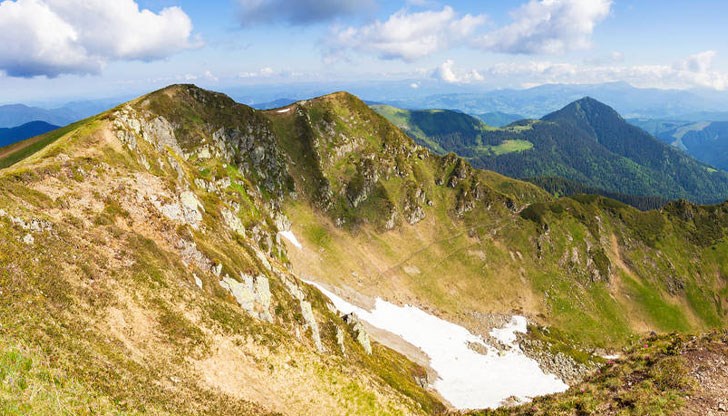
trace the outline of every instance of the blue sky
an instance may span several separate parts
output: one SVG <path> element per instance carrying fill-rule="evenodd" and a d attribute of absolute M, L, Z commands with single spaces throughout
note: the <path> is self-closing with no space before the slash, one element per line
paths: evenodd
<path fill-rule="evenodd" d="M 315 84 L 324 88 L 331 83 L 394 82 L 412 89 L 466 89 L 520 88 L 549 83 L 591 83 L 624 81 L 640 87 L 728 89 L 728 31 L 723 20 L 728 13 L 728 2 L 715 0 L 675 1 L 631 0 L 396 0 L 219 0 L 215 1 L 157 0 L 0 0 L 0 44 L 6 45 L 0 51 L 0 102 L 40 102 L 138 94 L 173 83 L 191 82 L 216 90 L 267 85 Z"/>

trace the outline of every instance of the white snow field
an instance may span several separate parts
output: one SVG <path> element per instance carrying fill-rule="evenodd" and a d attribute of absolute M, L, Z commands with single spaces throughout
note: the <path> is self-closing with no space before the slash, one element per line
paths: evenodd
<path fill-rule="evenodd" d="M 279 234 L 291 243 L 298 249 L 302 249 L 302 245 L 298 240 L 294 233 L 290 230 L 286 230 L 288 231 L 280 231 Z"/>
<path fill-rule="evenodd" d="M 345 314 L 353 312 L 371 325 L 395 334 L 418 347 L 429 356 L 431 368 L 437 372 L 439 377 L 432 386 L 456 409 L 471 409 L 494 408 L 500 406 L 505 399 L 514 396 L 523 401 L 541 395 L 564 391 L 569 387 L 555 376 L 543 372 L 536 361 L 524 355 L 516 343 L 516 332 L 526 332 L 527 320 L 521 316 L 513 316 L 511 321 L 502 328 L 493 329 L 490 334 L 508 347 L 505 352 L 499 352 L 480 337 L 473 334 L 463 327 L 441 319 L 412 306 L 398 306 L 377 298 L 372 312 L 355 306 L 314 282 L 306 282 L 315 286 L 325 294 L 339 311 Z M 470 349 L 468 343 L 481 345 L 487 351 L 485 355 Z"/>

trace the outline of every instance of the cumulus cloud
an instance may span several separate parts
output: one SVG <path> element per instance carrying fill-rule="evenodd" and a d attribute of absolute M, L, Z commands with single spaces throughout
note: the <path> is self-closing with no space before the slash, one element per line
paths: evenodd
<path fill-rule="evenodd" d="M 613 0 L 531 0 L 511 13 L 513 22 L 508 25 L 490 32 L 475 41 L 475 45 L 486 50 L 509 53 L 526 54 L 556 54 L 573 50 L 589 48 L 591 41 L 591 36 L 596 25 L 609 15 Z"/>
<path fill-rule="evenodd" d="M 457 71 L 455 68 L 455 64 L 453 60 L 447 60 L 434 71 L 434 77 L 447 83 L 467 84 L 467 83 L 483 81 L 484 77 L 476 70 L 472 70 L 464 72 Z"/>
<path fill-rule="evenodd" d="M 140 9 L 135 0 L 7 0 L 0 2 L 0 45 L 0 69 L 8 75 L 16 77 L 30 77 L 42 75 L 51 77 L 66 73 L 82 74 L 99 72 L 109 60 L 153 60 L 166 57 L 181 50 L 195 46 L 191 38 L 192 24 L 188 16 L 178 7 L 168 7 L 157 13 Z"/>
<path fill-rule="evenodd" d="M 460 17 L 450 6 L 445 6 L 441 11 L 432 11 L 410 12 L 405 9 L 400 10 L 392 15 L 385 21 L 376 21 L 372 23 L 358 28 L 350 27 L 334 30 L 329 45 L 333 54 L 339 53 L 347 49 L 376 54 L 383 59 L 399 59 L 410 62 L 447 48 L 453 43 L 467 38 L 480 26 L 485 22 L 485 17 L 481 15 L 474 16 L 469 14 Z"/>
<path fill-rule="evenodd" d="M 240 23 L 244 26 L 266 23 L 275 23 L 282 22 L 293 25 L 304 25 L 327 21 L 338 17 L 350 15 L 373 9 L 375 4 L 373 0 L 237 0 L 239 11 Z"/>
<path fill-rule="evenodd" d="M 511 12 L 512 23 L 487 31 L 481 30 L 487 19 L 485 15 L 466 15 L 461 17 L 448 5 L 439 10 L 430 10 L 411 12 L 407 9 L 399 10 L 383 22 L 378 21 L 359 27 L 350 27 L 334 30 L 329 43 L 333 56 L 348 49 L 375 54 L 384 59 L 398 59 L 412 61 L 446 49 L 455 44 L 464 45 L 481 50 L 513 54 L 556 54 L 587 48 L 591 45 L 591 37 L 596 26 L 610 14 L 613 0 L 531 0 Z M 430 4 L 427 0 L 409 0 L 407 4 L 423 6 Z"/>

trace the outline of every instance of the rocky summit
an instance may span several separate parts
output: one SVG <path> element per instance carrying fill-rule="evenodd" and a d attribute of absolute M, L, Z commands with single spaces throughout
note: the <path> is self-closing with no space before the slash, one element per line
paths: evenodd
<path fill-rule="evenodd" d="M 728 204 L 701 206 L 679 200 L 647 213 L 598 195 L 556 198 L 534 185 L 475 168 L 456 154 L 435 155 L 352 95 L 340 92 L 267 111 L 254 110 L 223 95 L 188 85 L 174 85 L 144 96 L 93 117 L 0 150 L 0 409 L 5 414 L 420 415 L 466 412 L 509 414 L 620 414 L 631 409 L 650 415 L 663 408 L 680 413 L 701 396 L 709 408 L 725 405 L 724 374 L 701 367 L 700 362 L 716 363 L 725 357 L 728 265 Z M 449 401 L 433 360 L 408 338 L 338 309 L 317 287 L 325 287 L 367 311 L 381 304 L 404 305 L 474 339 L 468 354 L 531 359 L 544 375 L 568 383 L 571 389 L 538 399 L 516 395 L 489 410 L 468 409 Z M 517 315 L 523 331 L 503 332 Z"/>

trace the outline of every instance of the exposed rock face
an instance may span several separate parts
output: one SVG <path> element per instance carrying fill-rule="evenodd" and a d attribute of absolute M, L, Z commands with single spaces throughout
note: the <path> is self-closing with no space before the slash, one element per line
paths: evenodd
<path fill-rule="evenodd" d="M 357 172 L 347 185 L 346 190 L 346 196 L 351 206 L 355 208 L 359 206 L 362 202 L 366 201 L 378 180 L 379 180 L 379 176 L 376 170 L 376 165 L 372 159 L 367 158 L 362 160 L 357 166 Z"/>
<path fill-rule="evenodd" d="M 368 333 L 366 331 L 362 323 L 354 312 L 344 316 L 343 318 L 345 322 L 349 325 L 352 331 L 357 342 L 363 347 L 367 354 L 372 354 L 372 349 Z"/>
<path fill-rule="evenodd" d="M 250 123 L 245 130 L 221 128 L 214 133 L 215 139 L 223 143 L 227 151 L 231 156 L 230 161 L 235 164 L 242 173 L 259 178 L 258 182 L 277 200 L 283 197 L 286 191 L 291 190 L 291 180 L 286 169 L 283 157 L 278 147 L 274 136 L 265 123 Z"/>
<path fill-rule="evenodd" d="M 265 321 L 272 322 L 273 318 L 270 312 L 271 296 L 268 279 L 263 275 L 253 276 L 241 274 L 242 283 L 236 280 L 227 275 L 220 281 L 220 285 L 231 293 L 235 298 L 241 307 L 252 316 Z"/>
<path fill-rule="evenodd" d="M 413 182 L 408 184 L 402 204 L 402 208 L 405 219 L 409 224 L 413 225 L 425 218 L 425 212 L 422 205 L 426 203 L 427 199 L 425 191 L 420 188 L 416 183 Z"/>
<path fill-rule="evenodd" d="M 321 340 L 319 327 L 314 315 L 313 312 L 311 303 L 305 300 L 305 294 L 301 288 L 286 276 L 282 275 L 280 277 L 286 289 L 294 298 L 298 299 L 301 310 L 301 312 L 307 327 L 311 330 L 312 339 L 316 347 L 321 352 L 325 351 Z"/>
<path fill-rule="evenodd" d="M 338 325 L 336 328 L 336 340 L 342 354 L 346 352 L 345 348 L 344 339 L 344 332 Z"/>
<path fill-rule="evenodd" d="M 175 136 L 173 127 L 168 120 L 161 116 L 157 116 L 145 122 L 140 123 L 141 127 L 141 134 L 143 139 L 152 144 L 154 144 L 158 151 L 162 151 L 167 147 L 180 156 L 184 156 L 184 153 L 180 147 Z"/>
<path fill-rule="evenodd" d="M 536 340 L 523 339 L 519 342 L 521 348 L 527 356 L 537 361 L 544 372 L 554 374 L 566 383 L 572 385 L 579 383 L 589 374 L 594 371 L 597 367 L 584 364 L 578 362 L 572 358 L 560 352 L 555 354 L 549 352 L 548 347 L 540 341 Z"/>
<path fill-rule="evenodd" d="M 300 301 L 301 311 L 304 319 L 310 329 L 312 333 L 312 338 L 316 346 L 319 351 L 324 351 L 323 345 L 321 341 L 320 331 L 312 309 L 312 306 L 310 302 L 303 300 Z"/>
<path fill-rule="evenodd" d="M 221 213 L 224 220 L 226 224 L 232 231 L 237 233 L 245 237 L 245 229 L 241 221 L 237 215 L 228 209 L 223 209 Z"/>
<path fill-rule="evenodd" d="M 193 192 L 189 191 L 183 191 L 180 196 L 180 201 L 182 209 L 182 215 L 186 223 L 191 225 L 195 228 L 197 228 L 202 220 L 202 215 L 201 211 L 204 211 L 204 208 Z"/>

